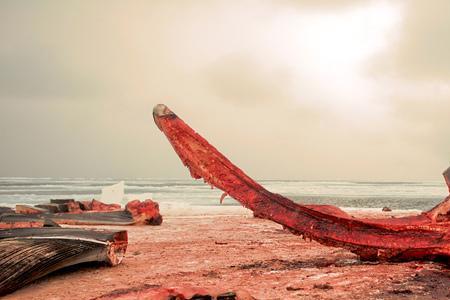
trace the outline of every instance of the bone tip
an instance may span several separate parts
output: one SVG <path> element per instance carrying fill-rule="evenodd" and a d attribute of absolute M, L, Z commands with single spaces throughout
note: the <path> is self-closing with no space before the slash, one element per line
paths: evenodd
<path fill-rule="evenodd" d="M 450 166 L 448 169 L 443 172 L 443 175 L 446 183 L 449 189 L 449 193 L 450 191 Z"/>
<path fill-rule="evenodd" d="M 162 104 L 158 104 L 154 107 L 153 111 L 153 115 L 156 117 L 161 117 L 167 115 L 173 114 L 173 113 L 166 105 Z"/>

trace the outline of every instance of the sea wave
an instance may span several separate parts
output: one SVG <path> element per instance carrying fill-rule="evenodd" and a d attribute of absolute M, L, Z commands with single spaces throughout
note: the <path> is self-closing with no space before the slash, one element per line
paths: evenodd
<path fill-rule="evenodd" d="M 395 209 L 414 209 L 425 210 L 430 208 L 439 202 L 449 193 L 443 182 L 368 182 L 334 181 L 266 180 L 260 180 L 261 184 L 270 191 L 284 195 L 300 203 L 329 204 L 341 207 L 366 208 L 378 209 L 385 206 Z M 49 178 L 3 177 L 0 181 L 0 203 L 5 206 L 12 206 L 17 203 L 32 204 L 47 202 L 50 198 L 99 199 L 103 187 L 113 184 L 122 179 L 106 178 L 97 179 L 83 178 Z M 159 202 L 172 205 L 180 205 L 212 207 L 219 206 L 219 200 L 222 192 L 216 189 L 212 189 L 201 181 L 174 179 L 129 178 L 125 180 L 125 193 L 124 202 L 135 198 L 150 197 Z M 240 206 L 235 200 L 228 197 L 225 200 L 226 206 Z"/>

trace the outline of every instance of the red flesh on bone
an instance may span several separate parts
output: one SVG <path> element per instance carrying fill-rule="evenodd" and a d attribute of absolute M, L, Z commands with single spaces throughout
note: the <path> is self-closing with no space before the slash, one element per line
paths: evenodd
<path fill-rule="evenodd" d="M 160 104 L 154 107 L 153 115 L 156 125 L 166 136 L 185 166 L 189 168 L 192 177 L 196 179 L 203 178 L 205 182 L 220 189 L 238 201 L 245 207 L 251 209 L 257 216 L 271 220 L 284 226 L 294 233 L 307 237 L 325 245 L 345 248 L 359 255 L 361 259 L 368 260 L 393 261 L 450 259 L 450 223 L 448 217 L 448 213 L 450 206 L 450 197 L 446 198 L 443 202 L 431 210 L 420 215 L 411 217 L 388 219 L 357 219 L 350 216 L 338 208 L 330 205 L 300 205 L 283 196 L 270 192 L 247 175 L 198 134 L 169 109 L 164 105 Z M 449 178 L 449 169 L 443 174 L 450 189 Z"/>

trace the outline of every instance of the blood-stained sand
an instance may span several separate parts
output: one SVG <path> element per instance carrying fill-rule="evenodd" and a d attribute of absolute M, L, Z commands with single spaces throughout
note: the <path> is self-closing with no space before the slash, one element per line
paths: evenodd
<path fill-rule="evenodd" d="M 270 221 L 254 218 L 248 213 L 225 216 L 165 216 L 162 226 L 126 226 L 129 233 L 129 247 L 123 263 L 116 267 L 84 265 L 57 272 L 5 297 L 4 299 L 90 299 L 116 291 L 127 289 L 137 290 L 155 286 L 168 287 L 178 286 L 210 287 L 224 291 L 245 290 L 258 299 L 442 299 L 450 297 L 450 268 L 436 263 L 420 262 L 398 263 L 361 263 L 354 254 L 342 249 L 326 247 L 314 242 L 306 241 L 284 230 L 281 226 Z M 394 213 L 372 213 L 370 217 L 390 216 Z M 103 228 L 124 229 L 124 227 L 96 226 Z"/>

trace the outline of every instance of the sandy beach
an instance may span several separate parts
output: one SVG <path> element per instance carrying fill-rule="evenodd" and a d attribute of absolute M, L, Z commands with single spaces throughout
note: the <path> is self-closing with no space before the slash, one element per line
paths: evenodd
<path fill-rule="evenodd" d="M 448 267 L 436 263 L 420 262 L 396 263 L 366 263 L 359 261 L 355 255 L 343 249 L 326 247 L 314 242 L 306 241 L 282 229 L 280 225 L 270 221 L 255 218 L 245 210 L 240 210 L 228 215 L 165 216 L 162 226 L 134 226 L 122 227 L 96 226 L 102 228 L 127 229 L 129 236 L 129 248 L 121 265 L 112 268 L 100 265 L 75 266 L 52 274 L 4 298 L 5 300 L 18 299 L 91 299 L 113 292 L 144 289 L 152 286 L 171 287 L 185 286 L 214 288 L 223 291 L 244 290 L 257 299 L 439 299 L 450 297 L 450 273 Z M 353 215 L 376 217 L 395 215 L 399 213 L 370 213 L 352 212 Z"/>

